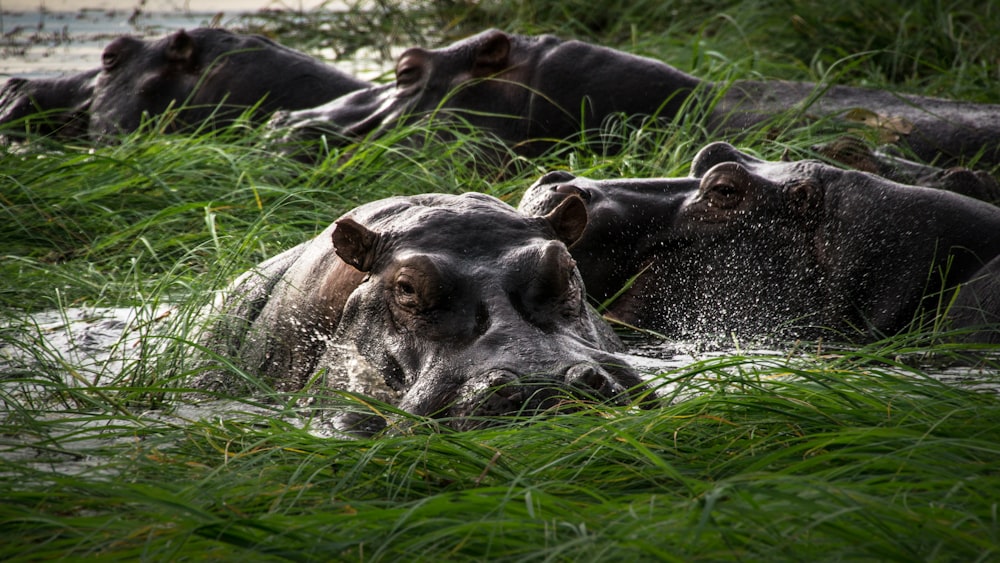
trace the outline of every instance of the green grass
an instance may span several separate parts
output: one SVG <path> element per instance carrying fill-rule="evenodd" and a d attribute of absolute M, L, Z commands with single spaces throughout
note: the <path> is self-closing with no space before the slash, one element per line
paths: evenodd
<path fill-rule="evenodd" d="M 997 519 L 1000 407 L 996 398 L 947 385 L 862 350 L 822 359 L 808 354 L 789 359 L 734 356 L 700 362 L 664 375 L 696 397 L 647 412 L 602 407 L 480 431 L 453 433 L 427 421 L 413 420 L 404 431 L 374 440 L 348 441 L 318 438 L 291 425 L 281 411 L 226 421 L 191 421 L 64 410 L 10 426 L 20 435 L 12 449 L 27 459 L 5 463 L 0 521 L 17 541 L 0 548 L 2 555 L 35 559 L 51 555 L 174 558 L 337 559 L 642 560 L 794 559 L 971 560 L 995 558 L 1000 536 Z M 52 472 L 50 464 L 80 473 Z M 27 432 L 34 438 L 32 446 L 21 445 Z"/>
<path fill-rule="evenodd" d="M 0 402 L 0 559 L 201 560 L 474 560 L 478 561 L 749 560 L 987 561 L 1000 559 L 1000 396 L 939 379 L 964 351 L 923 334 L 900 335 L 862 348 L 803 342 L 774 356 L 727 352 L 653 375 L 671 399 L 655 409 L 586 405 L 574 413 L 511 421 L 482 430 L 455 433 L 442 423 L 397 413 L 398 424 L 383 437 L 350 441 L 319 436 L 324 409 L 366 409 L 365 399 L 343 395 L 316 411 L 301 410 L 293 397 L 241 397 L 198 407 L 180 396 L 193 372 L 199 308 L 239 272 L 317 233 L 343 212 L 366 201 L 404 193 L 483 191 L 516 204 L 522 190 L 543 171 L 559 168 L 599 178 L 682 174 L 706 138 L 697 121 L 611 131 L 625 149 L 614 155 L 568 143 L 544 158 L 498 170 L 477 153 L 473 136 L 419 147 L 399 140 L 428 132 L 422 125 L 330 155 L 312 166 L 277 157 L 260 131 L 246 123 L 218 133 L 165 137 L 149 131 L 136 133 L 117 146 L 43 145 L 0 149 L 0 350 Z M 378 4 L 369 12 L 260 15 L 246 23 L 306 49 L 384 47 L 389 40 L 435 45 L 487 26 L 584 38 L 667 60 L 679 68 L 714 79 L 771 77 L 844 82 L 993 102 L 1000 100 L 1000 10 L 988 2 L 786 2 L 563 2 L 514 2 Z M 43 342 L 58 328 L 40 327 L 28 315 L 56 309 L 68 319 L 76 307 L 167 307 L 169 318 L 143 313 L 116 347 L 124 362 L 89 363 Z M 822 137 L 791 125 L 781 138 L 751 134 L 740 146 L 765 157 L 805 153 Z M 999 381 L 995 349 L 988 348 L 970 373 L 980 381 Z M 368 22 L 341 36 L 343 21 Z"/>

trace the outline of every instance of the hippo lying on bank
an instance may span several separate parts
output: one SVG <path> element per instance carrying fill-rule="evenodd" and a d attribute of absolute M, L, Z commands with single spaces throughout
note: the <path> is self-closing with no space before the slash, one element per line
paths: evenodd
<path fill-rule="evenodd" d="M 0 98 L 0 127 L 24 117 L 26 107 L 42 111 L 69 109 L 66 124 L 77 123 L 71 127 L 60 127 L 61 123 L 51 123 L 38 133 L 54 132 L 72 138 L 86 132 L 96 140 L 137 130 L 145 116 L 159 116 L 171 109 L 184 108 L 172 117 L 168 131 L 200 126 L 218 127 L 228 124 L 248 109 L 256 106 L 255 116 L 263 118 L 280 109 L 298 109 L 311 107 L 370 85 L 305 54 L 280 45 L 262 36 L 237 34 L 223 29 L 200 28 L 187 31 L 181 30 L 159 39 L 144 40 L 128 36 L 119 37 L 107 45 L 102 54 L 101 68 L 61 79 L 28 81 L 16 79 L 6 85 Z"/>
<path fill-rule="evenodd" d="M 357 376 L 344 376 L 350 365 L 367 364 L 381 382 L 381 398 L 415 414 L 454 418 L 454 427 L 476 426 L 475 417 L 514 414 L 548 408 L 572 393 L 612 400 L 625 399 L 643 383 L 636 373 L 614 354 L 622 346 L 612 331 L 585 303 L 582 281 L 566 248 L 582 234 L 587 220 L 585 205 L 579 198 L 568 198 L 542 217 L 525 217 L 494 197 L 471 193 L 460 196 L 435 194 L 391 198 L 364 205 L 341 218 L 314 239 L 274 257 L 235 281 L 225 292 L 221 320 L 211 331 L 209 346 L 282 391 L 301 389 L 315 374 L 326 372 L 328 384 L 379 397 L 380 390 L 366 388 Z M 197 386 L 229 393 L 237 392 L 231 375 L 214 373 Z"/>
<path fill-rule="evenodd" d="M 834 331 L 853 340 L 861 330 L 867 337 L 889 335 L 938 318 L 957 328 L 984 327 L 970 339 L 1000 342 L 1000 324 L 1000 208 L 960 195 L 940 190 L 901 185 L 867 173 L 843 170 L 814 161 L 762 162 L 721 142 L 704 147 L 692 164 L 691 177 L 671 179 L 628 179 L 596 181 L 563 172 L 549 172 L 528 189 L 519 207 L 528 214 L 544 214 L 568 199 L 587 201 L 589 220 L 586 231 L 571 249 L 591 296 L 604 302 L 634 281 L 606 310 L 611 317 L 673 336 L 717 335 L 810 337 Z"/>
<path fill-rule="evenodd" d="M 563 41 L 552 36 L 525 37 L 491 29 L 442 49 L 410 48 L 398 58 L 395 82 L 354 92 L 317 108 L 275 114 L 272 126 L 291 129 L 286 136 L 293 141 L 327 135 L 349 143 L 411 120 L 431 116 L 455 120 L 489 132 L 523 156 L 536 156 L 561 140 L 577 138 L 583 130 L 593 132 L 611 116 L 656 116 L 669 120 L 684 112 L 696 114 L 706 110 L 709 129 L 719 133 L 736 133 L 781 114 L 805 117 L 843 116 L 850 120 L 851 129 L 876 122 L 884 134 L 896 136 L 920 159 L 950 165 L 982 153 L 982 163 L 1000 164 L 1000 105 L 985 105 L 901 95 L 871 89 L 778 81 L 737 81 L 729 86 L 700 80 L 661 62 L 577 41 Z"/>

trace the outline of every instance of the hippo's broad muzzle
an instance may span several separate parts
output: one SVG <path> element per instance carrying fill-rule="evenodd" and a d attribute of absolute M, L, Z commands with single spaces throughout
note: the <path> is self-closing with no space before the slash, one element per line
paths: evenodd
<path fill-rule="evenodd" d="M 632 370 L 621 366 L 605 366 L 589 363 L 572 365 L 560 375 L 533 374 L 523 375 L 507 369 L 494 369 L 474 378 L 461 386 L 448 388 L 439 381 L 419 382 L 412 387 L 397 405 L 398 409 L 417 416 L 434 418 L 453 429 L 461 431 L 485 428 L 502 423 L 505 418 L 530 417 L 546 413 L 564 413 L 578 411 L 586 404 L 603 403 L 622 405 L 634 403 L 647 408 L 653 395 Z M 393 424 L 391 415 L 388 419 L 376 413 L 349 412 L 336 415 L 335 426 L 341 431 L 356 435 L 370 436 Z"/>
<path fill-rule="evenodd" d="M 635 403 L 648 407 L 652 394 L 636 371 L 617 360 L 611 360 L 605 363 L 590 361 L 578 363 L 556 370 L 552 373 L 536 372 L 526 374 L 507 369 L 493 369 L 472 378 L 464 384 L 448 392 L 444 392 L 439 388 L 431 393 L 421 392 L 419 383 L 404 397 L 399 406 L 408 412 L 443 419 L 453 428 L 463 430 L 479 428 L 496 424 L 504 417 L 532 416 L 547 412 L 567 412 L 579 410 L 584 403 L 606 403 L 620 405 Z"/>
<path fill-rule="evenodd" d="M 274 114 L 268 124 L 269 129 L 276 131 L 281 135 L 282 142 L 289 143 L 313 141 L 325 136 L 335 146 L 343 146 L 363 138 L 378 130 L 395 116 L 399 114 L 396 101 L 393 95 L 394 85 L 390 84 L 365 89 L 345 95 L 319 107 L 295 111 L 280 111 Z"/>

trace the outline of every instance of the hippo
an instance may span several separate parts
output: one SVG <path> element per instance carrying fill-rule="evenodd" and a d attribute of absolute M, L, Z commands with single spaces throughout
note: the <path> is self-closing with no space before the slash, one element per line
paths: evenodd
<path fill-rule="evenodd" d="M 578 198 L 568 198 L 541 217 L 526 217 L 496 198 L 475 192 L 461 195 L 435 194 L 393 197 L 363 205 L 343 216 L 313 239 L 273 257 L 231 283 L 212 310 L 222 313 L 207 332 L 206 345 L 281 391 L 296 391 L 323 373 L 332 387 L 374 395 L 414 414 L 449 419 L 457 429 L 483 425 L 483 418 L 549 409 L 569 396 L 626 402 L 638 392 L 644 382 L 617 353 L 623 349 L 620 339 L 586 302 L 581 278 L 567 249 L 582 233 L 587 223 L 586 205 Z M 243 392 L 228 374 L 210 371 L 195 386 L 229 394 Z M 367 419 L 342 425 L 360 433 L 377 430 L 380 424 Z M 378 384 L 365 388 L 358 373 L 373 374 Z"/>
<path fill-rule="evenodd" d="M 736 134 L 782 114 L 813 118 L 837 117 L 837 132 L 873 126 L 878 137 L 896 139 L 922 161 L 951 166 L 976 156 L 984 165 L 1000 164 L 1000 105 L 978 104 L 890 93 L 873 89 L 780 81 L 741 80 L 726 84 L 702 80 L 659 61 L 577 41 L 564 41 L 550 35 L 522 36 L 491 29 L 440 49 L 411 48 L 402 53 L 397 60 L 394 82 L 353 92 L 316 108 L 276 113 L 270 123 L 274 129 L 286 129 L 285 141 L 307 140 L 321 136 L 346 144 L 412 120 L 433 116 L 476 127 L 499 139 L 521 156 L 535 157 L 565 139 L 574 139 L 603 125 L 609 118 L 622 115 L 637 118 L 654 116 L 668 121 L 686 113 L 706 120 L 710 131 L 724 135 Z M 603 142 L 598 134 L 588 138 Z"/>
<path fill-rule="evenodd" d="M 145 40 L 130 36 L 117 37 L 107 45 L 102 54 L 100 68 L 62 79 L 33 80 L 15 79 L 6 86 L 0 99 L 0 127 L 23 116 L 26 108 L 45 110 L 67 109 L 88 114 L 90 118 L 76 116 L 73 129 L 57 131 L 65 136 L 75 136 L 84 131 L 96 141 L 108 141 L 118 135 L 136 131 L 145 117 L 162 115 L 170 110 L 184 108 L 175 112 L 166 129 L 172 131 L 203 126 L 214 128 L 228 124 L 252 107 L 254 117 L 260 120 L 279 109 L 300 109 L 314 106 L 370 85 L 314 58 L 257 35 L 246 35 L 215 28 L 199 28 L 188 31 L 180 30 L 159 39 Z"/>
<path fill-rule="evenodd" d="M 842 341 L 865 341 L 935 324 L 966 330 L 965 340 L 996 342 L 1000 337 L 1000 208 L 969 197 L 943 190 L 903 185 L 870 173 L 842 169 L 814 160 L 775 162 L 760 160 L 720 141 L 704 147 L 693 161 L 689 178 L 591 180 L 558 170 L 544 175 L 526 191 L 518 207 L 523 213 L 542 215 L 568 199 L 582 198 L 588 206 L 588 228 L 571 249 L 592 299 L 610 303 L 604 313 L 614 319 L 672 337 L 813 338 L 830 336 Z"/>
<path fill-rule="evenodd" d="M 87 133 L 89 107 L 99 69 L 94 69 L 64 77 L 36 79 L 11 78 L 0 89 L 0 129 L 5 129 L 0 140 L 6 141 L 33 136 L 54 136 L 68 139 L 85 137 Z"/>

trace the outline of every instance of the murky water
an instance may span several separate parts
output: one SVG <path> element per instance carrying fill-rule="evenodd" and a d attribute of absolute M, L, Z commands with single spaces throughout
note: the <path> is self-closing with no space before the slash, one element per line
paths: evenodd
<path fill-rule="evenodd" d="M 147 37 L 157 37 L 176 30 L 214 25 L 225 27 L 233 25 L 241 15 L 265 9 L 304 10 L 315 8 L 323 0 L 84 0 L 0 0 L 0 83 L 13 76 L 36 78 L 77 72 L 99 66 L 101 51 L 112 38 L 125 34 Z M 326 7 L 337 9 L 339 4 L 327 2 Z"/>
<path fill-rule="evenodd" d="M 15 76 L 33 78 L 77 72 L 99 66 L 100 55 L 105 45 L 114 37 L 124 34 L 147 36 L 159 35 L 166 30 L 197 27 L 210 23 L 215 14 L 203 13 L 160 13 L 146 15 L 130 22 L 130 13 L 85 10 L 77 12 L 27 12 L 7 13 L 3 14 L 3 33 L 0 42 L 0 75 L 4 78 Z"/>
<path fill-rule="evenodd" d="M 170 411 L 133 412 L 131 418 L 115 417 L 115 432 L 105 433 L 107 422 L 103 416 L 82 416 L 51 402 L 53 395 L 45 392 L 62 386 L 92 388 L 115 382 L 117 377 L 143 356 L 156 355 L 157 335 L 169 334 L 171 322 L 178 310 L 175 306 L 164 305 L 153 308 L 74 308 L 40 313 L 22 320 L 10 320 L 0 326 L 0 412 L 14 417 L 25 405 L 32 410 L 32 427 L 45 427 L 44 441 L 39 442 L 32 432 L 10 437 L 0 445 L 0 460 L 49 472 L 113 476 L 116 470 L 104 468 L 108 461 L 94 451 L 126 451 L 131 447 L 140 447 L 127 428 L 168 425 L 187 426 L 196 421 L 212 424 L 237 420 L 245 423 L 278 418 L 320 437 L 347 438 L 336 429 L 335 417 L 317 416 L 310 403 L 299 404 L 297 413 L 277 405 L 260 404 L 252 400 L 213 400 L 197 403 L 178 401 Z M 654 342 L 633 342 L 627 359 L 636 369 L 656 379 L 657 390 L 667 401 L 678 402 L 718 385 L 719 374 L 728 370 L 746 371 L 760 364 L 763 370 L 794 358 L 794 351 L 760 349 L 749 351 L 702 343 Z M 1000 393 L 1000 382 L 995 371 L 964 367 L 938 370 L 932 376 L 947 383 L 986 392 Z M 722 362 L 734 354 L 744 357 L 727 368 L 706 370 L 704 375 L 687 374 L 662 379 L 656 374 L 676 372 L 697 362 L 716 359 Z"/>
<path fill-rule="evenodd" d="M 154 308 L 68 308 L 63 310 L 42 312 L 17 322 L 10 321 L 0 326 L 0 374 L 38 370 L 63 374 L 63 380 L 55 383 L 70 386 L 97 386 L 114 380 L 144 354 L 157 354 L 156 346 L 163 341 L 157 337 L 169 334 L 171 321 L 178 309 L 173 305 L 161 305 Z M 653 378 L 662 373 L 674 372 L 697 362 L 732 356 L 751 358 L 746 365 L 751 366 L 755 358 L 771 363 L 803 355 L 801 351 L 760 347 L 745 349 L 716 342 L 689 342 L 642 340 L 629 343 L 629 350 L 625 357 L 636 370 Z M 996 373 L 971 367 L 940 369 L 934 376 L 948 382 L 967 384 L 982 389 L 1000 393 Z M 18 394 L 7 380 L 1 385 L 9 397 Z M 670 394 L 672 387 L 668 385 L 659 390 Z"/>
<path fill-rule="evenodd" d="M 0 82 L 11 76 L 40 77 L 76 72 L 98 66 L 103 47 L 113 38 L 124 33 L 154 38 L 178 29 L 212 25 L 228 26 L 242 14 L 264 9 L 310 9 L 322 0 L 297 0 L 285 2 L 270 0 L 85 0 L 0 0 Z M 166 330 L 175 307 L 165 306 L 150 310 L 73 308 L 38 314 L 21 326 L 21 335 L 0 342 L 0 409 L 6 410 L 3 397 L 18 399 L 44 386 L 43 376 L 7 377 L 10 373 L 27 374 L 33 369 L 61 379 L 51 385 L 94 386 L 113 379 L 141 357 L 150 342 L 146 337 L 161 327 Z M 700 344 L 662 343 L 633 348 L 628 358 L 637 369 L 650 374 L 678 370 L 697 361 L 731 355 L 737 349 L 716 346 L 707 349 Z M 169 415 L 153 412 L 147 416 L 157 420 L 201 420 L 268 413 L 242 403 L 217 401 L 196 405 L 184 405 Z M 942 380 L 994 392 L 999 391 L 996 375 L 958 367 L 934 374 Z M 775 358 L 786 356 L 788 351 L 758 349 L 741 354 Z M 364 63 L 369 78 L 383 66 L 380 62 Z M 89 462 L 76 460 L 79 470 L 87 469 Z M 667 385 L 660 390 L 667 395 L 677 386 Z M 16 455 L 31 455 L 29 450 L 15 449 Z M 66 432 L 75 431 L 71 422 Z M 60 465 L 65 472 L 70 465 Z"/>

